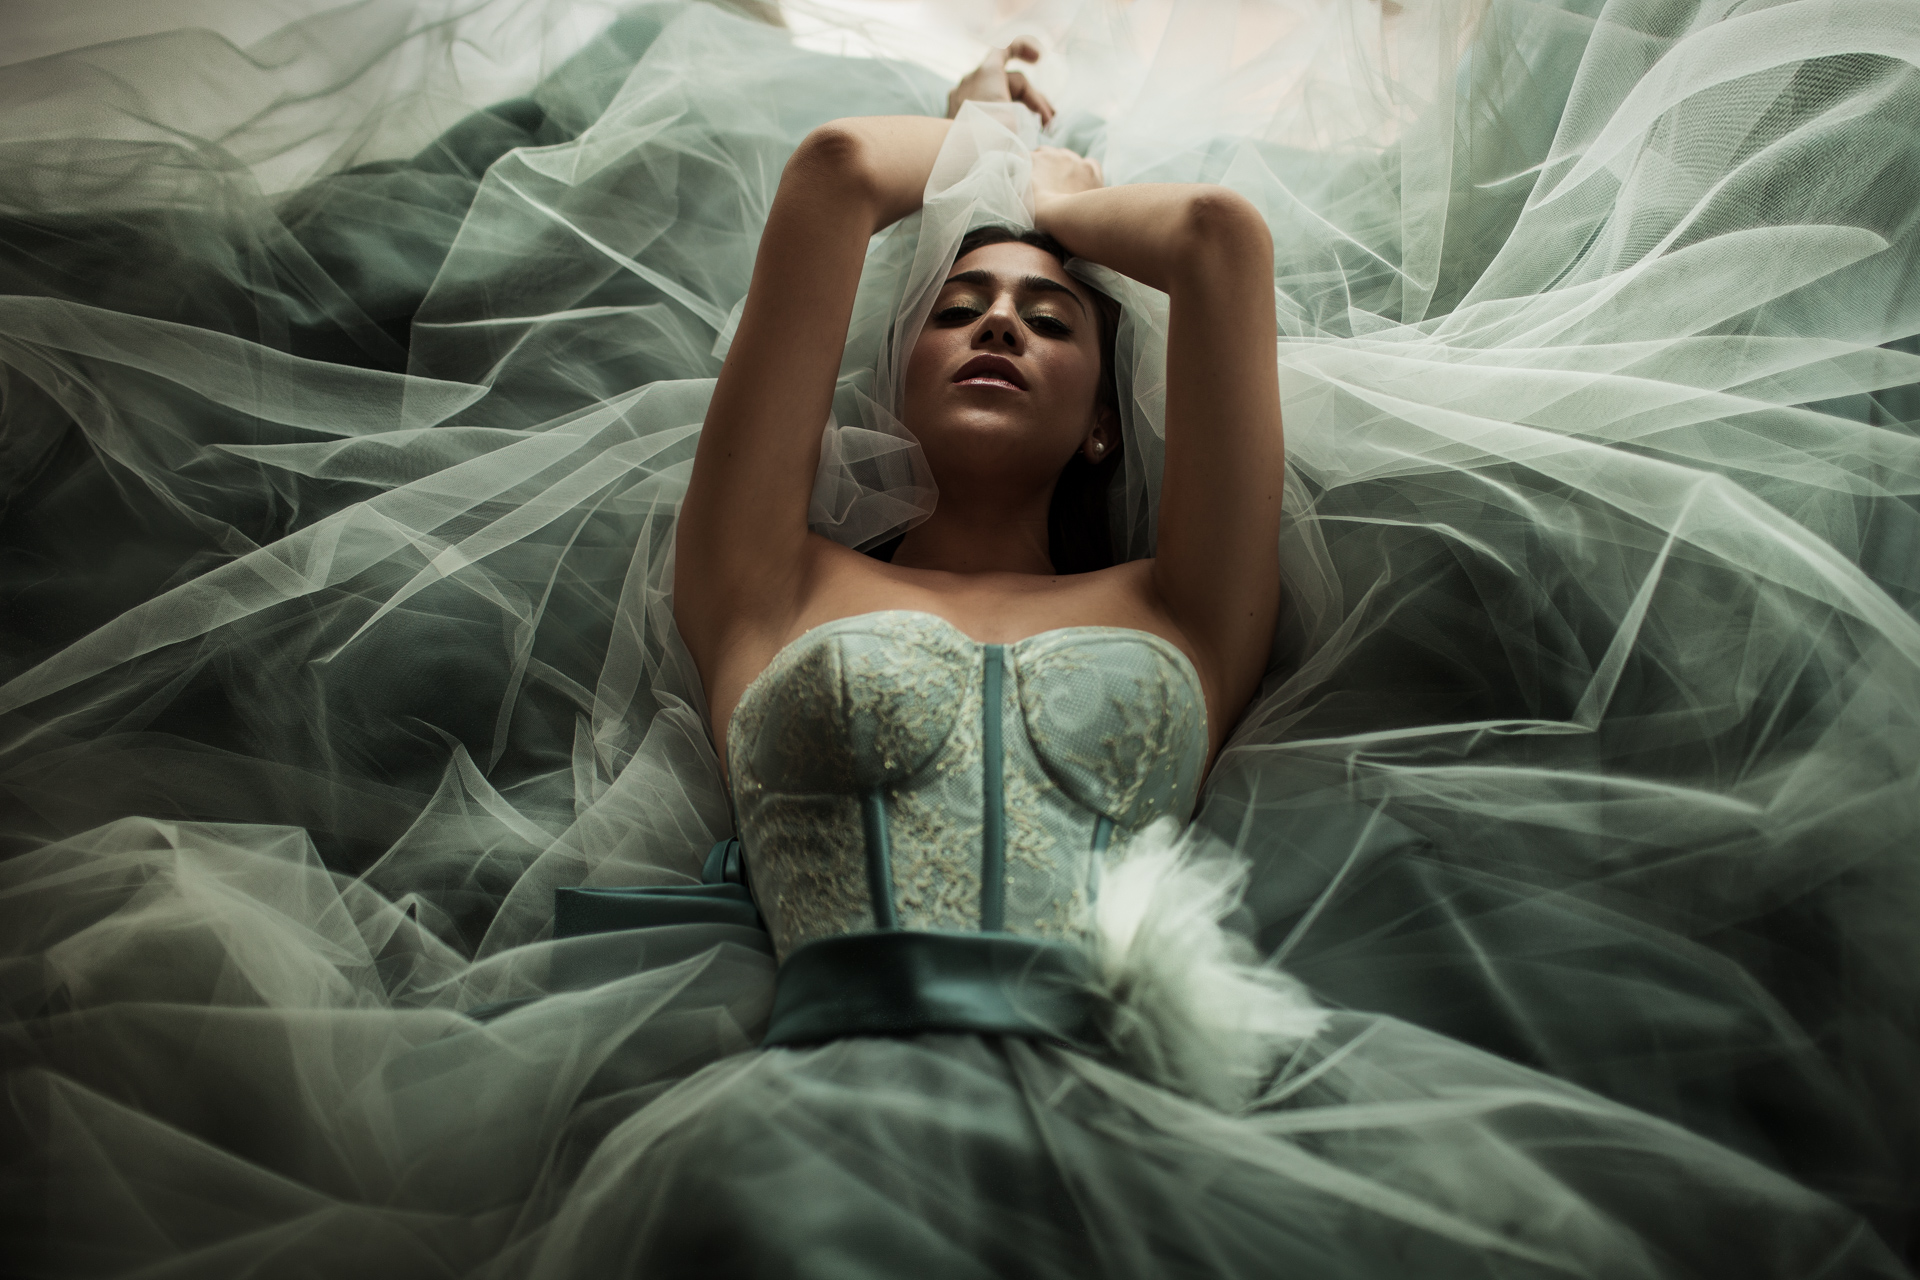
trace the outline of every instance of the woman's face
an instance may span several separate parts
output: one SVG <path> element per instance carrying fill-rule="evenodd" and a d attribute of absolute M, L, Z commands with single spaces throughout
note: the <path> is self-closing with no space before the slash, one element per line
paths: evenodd
<path fill-rule="evenodd" d="M 1050 487 L 1069 458 L 1093 436 L 1109 449 L 1114 442 L 1113 415 L 1097 408 L 1102 359 L 1099 320 L 1092 295 L 1049 252 L 1017 242 L 980 247 L 955 263 L 914 346 L 906 373 L 905 423 L 921 443 L 936 478 L 945 489 L 978 482 L 1034 490 Z"/>

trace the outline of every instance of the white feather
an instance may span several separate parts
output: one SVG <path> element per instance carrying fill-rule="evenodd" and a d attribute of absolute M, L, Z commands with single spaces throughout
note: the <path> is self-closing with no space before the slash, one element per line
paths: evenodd
<path fill-rule="evenodd" d="M 1326 1017 L 1297 981 L 1273 967 L 1259 963 L 1250 942 L 1222 926 L 1243 898 L 1248 865 L 1223 853 L 1203 853 L 1172 819 L 1163 819 L 1140 831 L 1106 870 L 1094 910 L 1095 954 L 1101 987 L 1111 1006 L 1108 1034 L 1126 1065 L 1144 1078 L 1230 1112 L 1244 1106 L 1273 1070 L 1279 1055 L 1321 1030 Z"/>

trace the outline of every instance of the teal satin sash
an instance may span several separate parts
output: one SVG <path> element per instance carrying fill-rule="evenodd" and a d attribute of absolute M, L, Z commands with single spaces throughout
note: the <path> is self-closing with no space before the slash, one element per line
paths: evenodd
<path fill-rule="evenodd" d="M 706 860 L 700 885 L 564 888 L 555 891 L 554 938 L 559 939 L 621 930 L 681 924 L 730 924 L 764 931 L 764 926 L 748 886 L 740 841 L 736 838 L 715 843 Z"/>
<path fill-rule="evenodd" d="M 846 935 L 818 940 L 795 950 L 780 967 L 765 1046 L 803 1046 L 849 1036 L 902 1036 L 943 1032 L 1013 1035 L 1090 1048 L 1098 1042 L 1098 1010 L 1089 959 L 1079 948 L 1004 934 L 940 933 L 896 930 Z"/>

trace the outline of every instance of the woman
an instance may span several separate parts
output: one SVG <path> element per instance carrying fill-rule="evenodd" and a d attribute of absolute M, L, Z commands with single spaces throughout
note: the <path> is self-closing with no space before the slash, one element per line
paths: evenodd
<path fill-rule="evenodd" d="M 1247 31 L 1171 23 L 1150 66 L 1088 27 L 1062 28 L 1084 101 L 1133 85 L 1101 118 L 1060 115 L 1054 136 L 1103 153 L 1119 187 L 977 114 L 934 122 L 946 86 L 899 64 L 805 54 L 782 34 L 696 6 L 643 10 L 509 103 L 414 150 L 370 142 L 421 113 L 366 108 L 381 82 L 428 101 L 444 87 L 421 42 L 492 40 L 494 15 L 392 26 L 319 13 L 269 42 L 172 32 L 5 71 L 13 115 L 6 402 L 10 439 L 63 441 L 15 507 L 9 576 L 39 626 L 8 685 L 6 896 L 14 1164 L 5 1205 L 28 1218 L 46 1270 L 534 1274 L 756 1270 L 827 1274 L 1892 1274 L 1908 1192 L 1913 687 L 1907 388 L 1916 299 L 1897 264 L 1917 235 L 1902 168 L 1918 91 L 1899 16 L 1856 3 L 1678 11 L 1495 4 L 1458 29 L 1442 5 L 1379 18 L 1382 47 L 1328 69 L 1352 12 L 1251 55 Z M 687 887 L 734 809 L 770 934 L 733 922 L 551 937 L 556 888 Z M 1233 860 L 1182 860 L 1141 835 L 1154 813 L 1188 814 L 1200 830 L 1252 862 L 1242 923 L 1331 1010 L 1320 1015 L 1225 941 Z M 1049 487 L 1118 452 L 1110 569 L 1062 553 Z M 970 228 L 1033 222 L 1078 255 L 1071 268 L 1018 237 L 955 252 Z M 1124 307 L 1103 384 L 1089 281 Z M 1284 477 L 1272 383 L 1272 323 L 1289 426 Z"/>
<path fill-rule="evenodd" d="M 1168 1275 L 1653 1273 L 1693 1265 L 1672 1219 L 1639 1188 L 1678 1163 L 1693 1211 L 1819 1218 L 1713 1150 L 1652 1136 L 1634 1116 L 1598 1108 L 1587 1122 L 1618 1168 L 1586 1192 L 1607 1219 L 1549 1240 L 1536 1233 L 1575 1176 L 1564 1154 L 1465 1164 L 1443 1210 L 1364 1156 L 1306 1152 L 1284 1135 L 1293 1075 L 1235 1122 L 1113 1072 L 1114 1065 L 1231 1109 L 1268 1084 L 1277 1050 L 1370 1062 L 1366 1038 L 1284 1009 L 1224 1090 L 1128 1043 L 1157 1013 L 1138 989 L 1181 969 L 1179 957 L 1144 955 L 1116 982 L 1123 939 L 1099 936 L 1100 897 L 1137 891 L 1128 846 L 1154 816 L 1185 820 L 1196 786 L 1262 674 L 1277 607 L 1281 453 L 1267 226 L 1248 201 L 1217 185 L 1100 186 L 1098 167 L 1064 150 L 1033 154 L 1034 237 L 995 228 L 964 238 L 906 361 L 902 419 L 926 453 L 940 501 L 881 561 L 807 531 L 810 492 L 866 240 L 918 206 L 949 126 L 922 117 L 837 120 L 810 133 L 787 163 L 695 457 L 675 547 L 675 619 L 702 677 L 756 892 L 781 966 L 763 1058 L 734 1058 L 692 1078 L 602 1143 L 540 1260 L 559 1273 L 611 1265 L 646 1274 Z M 1165 472 L 1155 556 L 1069 576 L 1055 572 L 1047 518 L 1063 468 L 1118 448 L 1098 302 L 1050 239 L 1169 295 Z M 1156 1037 L 1185 1059 L 1231 1048 L 1275 1008 L 1243 997 L 1214 1046 L 1200 1008 Z M 1161 900 L 1141 928 L 1159 948 L 1222 951 L 1204 918 L 1170 929 Z M 1493 1063 L 1435 1063 L 1419 1091 L 1485 1088 Z M 1551 1127 L 1575 1098 L 1532 1091 L 1516 1109 Z M 1882 1265 L 1830 1236 L 1850 1271 Z M 1477 1117 L 1464 1128 L 1504 1146 L 1503 1126 Z M 1378 1178 L 1363 1196 L 1340 1185 L 1342 1176 Z M 1704 1190 L 1723 1178 L 1744 1187 L 1734 1198 Z M 1150 886 L 1164 900 L 1183 888 L 1170 876 Z"/>
<path fill-rule="evenodd" d="M 768 222 L 745 311 L 707 418 L 678 538 L 676 616 L 706 683 L 717 738 L 745 686 L 798 634 L 837 617 L 894 608 L 936 613 L 980 640 L 1005 643 L 1058 626 L 1122 626 L 1162 636 L 1193 660 L 1207 694 L 1210 751 L 1217 748 L 1261 675 L 1278 602 L 1277 559 L 1282 441 L 1267 278 L 1273 253 L 1265 225 L 1251 204 L 1224 188 L 1172 186 L 1101 190 L 1095 167 L 1070 153 L 1043 149 L 1035 159 L 1036 227 L 1083 255 L 1170 294 L 1168 449 L 1158 552 L 1153 559 L 1061 579 L 1046 554 L 1046 516 L 1057 476 L 1076 452 L 1095 464 L 1119 443 L 1117 413 L 1099 404 L 1100 324 L 1093 295 L 1044 249 L 1015 242 L 978 248 L 955 264 L 909 362 L 905 415 L 941 486 L 942 502 L 884 565 L 805 532 L 817 444 L 809 427 L 827 416 L 866 239 L 916 207 L 947 129 L 942 123 L 910 117 L 838 122 L 810 135 L 790 163 Z M 734 518 L 741 501 L 766 515 L 747 525 Z"/>

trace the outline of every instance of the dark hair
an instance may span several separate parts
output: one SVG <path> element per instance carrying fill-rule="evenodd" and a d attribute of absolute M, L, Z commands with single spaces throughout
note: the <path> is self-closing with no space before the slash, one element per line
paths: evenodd
<path fill-rule="evenodd" d="M 1109 567 L 1115 563 L 1110 530 L 1109 490 L 1125 449 L 1117 436 L 1104 458 L 1094 464 L 1078 451 L 1070 458 L 1057 479 L 1048 512 L 1048 555 L 1057 574 L 1073 574 Z M 1096 401 L 1118 412 L 1119 402 L 1115 362 L 1115 342 L 1120 312 L 1119 303 L 1088 285 L 1098 315 L 1101 368 Z M 1020 243 L 1043 250 L 1065 264 L 1071 257 L 1065 247 L 1045 232 L 992 224 L 970 231 L 960 242 L 955 261 L 980 248 L 999 243 Z M 895 538 L 875 549 L 874 554 L 889 561 L 900 540 Z"/>

